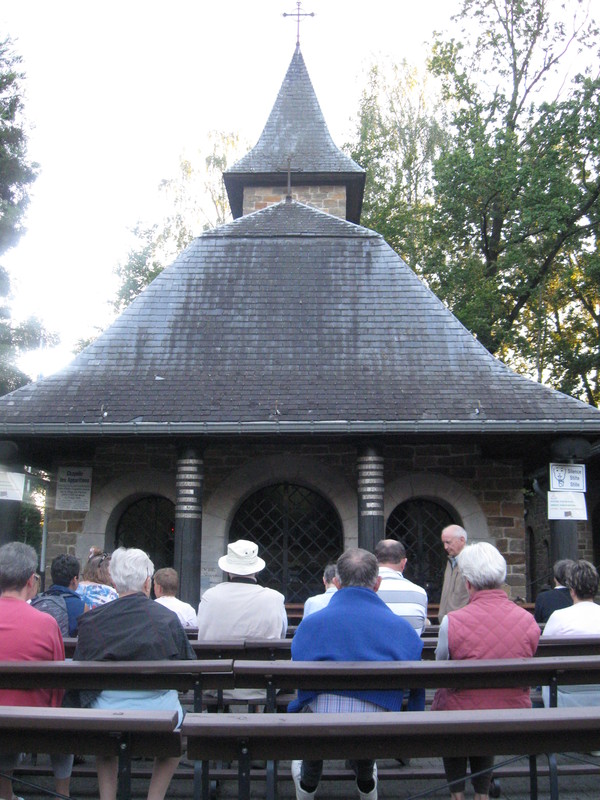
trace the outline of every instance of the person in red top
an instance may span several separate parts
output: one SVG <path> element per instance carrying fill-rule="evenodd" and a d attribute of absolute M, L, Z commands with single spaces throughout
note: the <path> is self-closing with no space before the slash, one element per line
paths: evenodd
<path fill-rule="evenodd" d="M 502 588 L 506 575 L 506 560 L 491 543 L 480 542 L 464 548 L 457 557 L 458 565 L 464 578 L 469 596 L 468 605 L 445 616 L 440 627 L 436 656 L 438 660 L 530 658 L 535 653 L 540 635 L 540 629 L 532 614 L 512 602 Z M 437 689 L 431 710 L 459 710 L 531 707 L 529 687 L 515 688 L 459 689 Z M 467 757 L 444 758 L 444 765 L 448 782 L 452 783 L 450 791 L 452 800 L 464 800 L 465 777 Z M 475 800 L 488 800 L 491 771 L 472 779 Z M 494 757 L 478 757 L 470 756 L 471 774 L 492 769 Z"/>
<path fill-rule="evenodd" d="M 58 624 L 52 616 L 32 608 L 27 601 L 34 597 L 38 591 L 37 558 L 36 551 L 28 545 L 18 542 L 11 542 L 0 547 L 0 660 L 17 661 L 25 660 L 29 661 L 64 660 L 64 643 Z M 0 705 L 48 707 L 60 707 L 64 693 L 62 689 L 40 689 L 30 690 L 0 689 Z M 60 755 L 52 758 L 57 792 L 69 795 L 72 755 Z M 0 772 L 11 776 L 17 763 L 19 753 L 0 753 Z M 11 777 L 0 777 L 0 798 L 14 798 Z"/>

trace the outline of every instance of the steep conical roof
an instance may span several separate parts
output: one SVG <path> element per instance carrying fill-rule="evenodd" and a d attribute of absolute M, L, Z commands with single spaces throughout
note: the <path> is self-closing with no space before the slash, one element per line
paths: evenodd
<path fill-rule="evenodd" d="M 336 146 L 331 137 L 315 93 L 299 47 L 297 47 L 265 127 L 255 147 L 223 174 L 234 217 L 242 216 L 242 186 L 276 182 L 285 185 L 289 167 L 293 185 L 318 181 L 347 185 L 348 196 L 349 220 L 359 221 L 365 171 Z"/>
<path fill-rule="evenodd" d="M 0 432 L 9 436 L 67 435 L 71 437 L 121 434 L 182 435 L 230 433 L 296 433 L 513 434 L 600 433 L 600 411 L 514 373 L 487 352 L 377 233 L 289 200 L 247 216 L 200 236 L 146 289 L 116 321 L 65 370 L 0 398 Z"/>

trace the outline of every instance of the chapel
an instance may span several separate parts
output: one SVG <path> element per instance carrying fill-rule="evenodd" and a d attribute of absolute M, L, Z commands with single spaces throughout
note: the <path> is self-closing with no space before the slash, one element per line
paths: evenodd
<path fill-rule="evenodd" d="M 532 599 L 565 535 L 552 531 L 531 486 L 542 487 L 552 459 L 588 462 L 587 521 L 566 524 L 580 556 L 600 560 L 600 478 L 594 468 L 599 453 L 600 411 L 519 375 L 491 356 L 378 234 L 359 225 L 366 173 L 332 141 L 298 45 L 256 147 L 223 174 L 234 221 L 198 236 L 98 338 L 61 371 L 0 398 L 0 455 L 6 469 L 38 468 L 52 476 L 46 500 L 47 562 L 66 549 L 85 561 L 91 545 L 110 551 L 120 545 L 142 547 L 158 567 L 173 566 L 180 572 L 182 599 L 196 605 L 202 591 L 223 578 L 216 562 L 232 539 L 256 540 L 267 566 L 260 578 L 295 603 L 320 590 L 323 567 L 351 545 L 371 548 L 383 536 L 402 539 L 410 553 L 406 575 L 427 589 L 431 603 L 438 600 L 446 560 L 439 534 L 448 523 L 463 524 L 471 539 L 495 542 L 508 561 L 507 587 L 514 598 Z M 71 506 L 64 497 L 70 478 L 75 486 Z"/>

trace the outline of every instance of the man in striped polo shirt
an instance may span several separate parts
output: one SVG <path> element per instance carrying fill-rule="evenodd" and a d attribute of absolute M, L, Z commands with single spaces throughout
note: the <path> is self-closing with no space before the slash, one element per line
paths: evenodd
<path fill-rule="evenodd" d="M 395 614 L 404 618 L 412 625 L 420 636 L 426 624 L 428 599 L 426 591 L 421 587 L 405 578 L 403 574 L 407 561 L 405 546 L 399 541 L 388 539 L 383 539 L 378 542 L 375 548 L 375 553 L 379 566 L 379 574 L 382 579 L 378 593 L 379 596 Z"/>

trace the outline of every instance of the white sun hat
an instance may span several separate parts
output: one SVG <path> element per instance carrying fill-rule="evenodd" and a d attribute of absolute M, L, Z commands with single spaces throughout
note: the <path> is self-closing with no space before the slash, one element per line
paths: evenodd
<path fill-rule="evenodd" d="M 225 572 L 241 576 L 254 574 L 262 570 L 266 565 L 265 561 L 258 556 L 258 545 L 250 541 L 241 539 L 228 544 L 227 550 L 227 554 L 221 557 L 218 562 L 219 568 Z"/>

